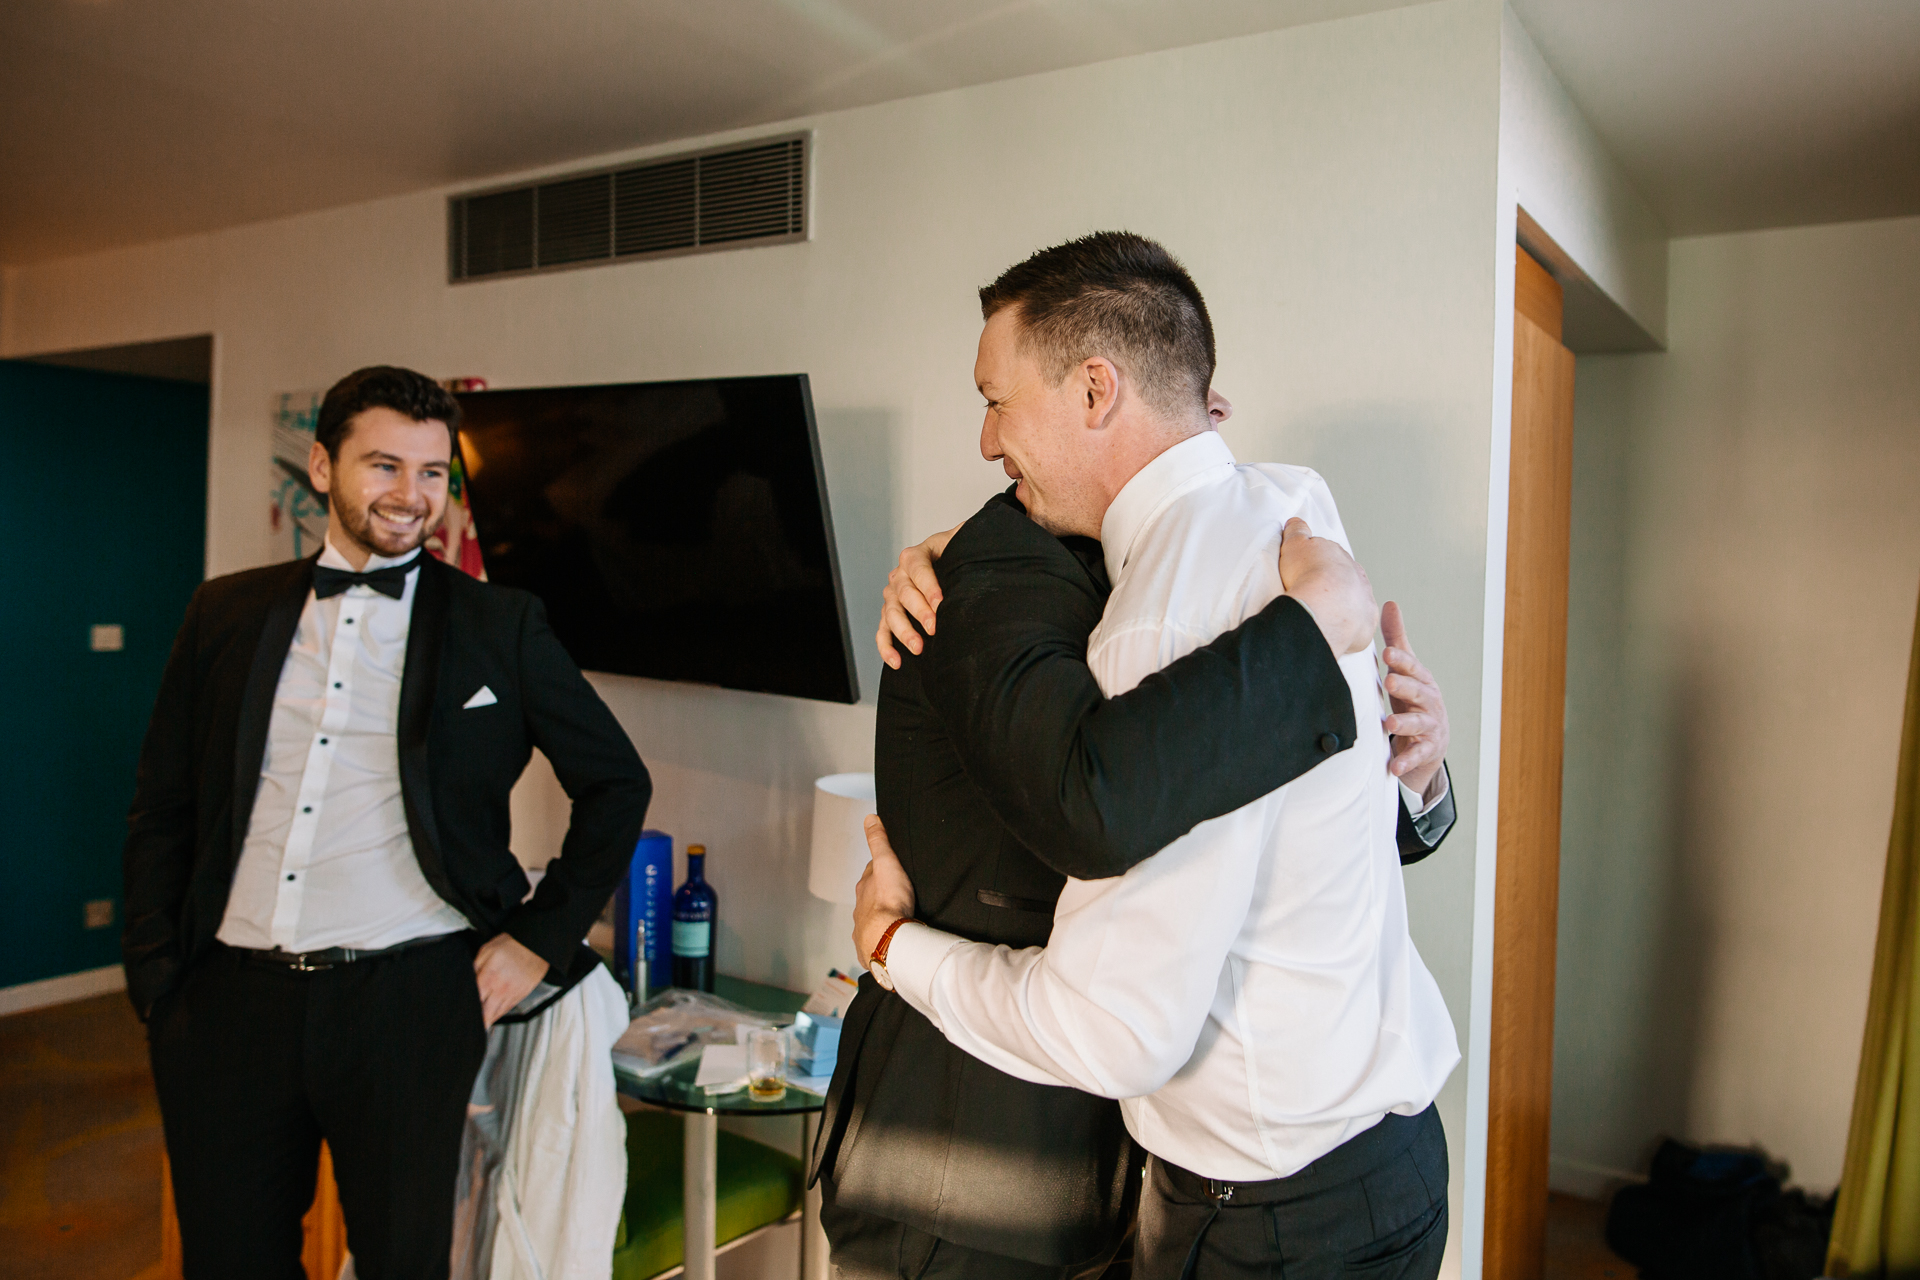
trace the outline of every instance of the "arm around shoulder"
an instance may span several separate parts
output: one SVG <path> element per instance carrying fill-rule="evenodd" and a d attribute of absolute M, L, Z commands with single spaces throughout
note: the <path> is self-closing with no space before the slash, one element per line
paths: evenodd
<path fill-rule="evenodd" d="M 939 632 L 928 641 L 924 682 L 929 699 L 946 722 L 966 767 L 1002 820 L 1044 863 L 1080 880 L 1118 876 L 1197 826 L 1279 788 L 1356 740 L 1353 706 L 1347 682 L 1312 615 L 1284 595 L 1236 629 L 1169 665 L 1118 697 L 1105 699 L 1086 660 L 1085 639 L 1089 626 L 1042 584 L 1023 595 L 989 576 L 958 575 L 948 583 Z"/>

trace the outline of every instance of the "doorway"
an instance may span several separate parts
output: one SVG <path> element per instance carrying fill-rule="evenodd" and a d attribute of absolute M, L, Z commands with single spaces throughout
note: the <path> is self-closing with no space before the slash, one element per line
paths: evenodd
<path fill-rule="evenodd" d="M 0 899 L 0 1008 L 9 1011 L 116 987 L 122 910 L 120 857 L 139 747 L 174 634 L 204 572 L 211 338 L 205 336 L 0 362 L 0 528 L 0 600 L 6 601 L 7 625 L 0 630 L 0 801 L 0 862 L 7 870 L 9 892 Z"/>

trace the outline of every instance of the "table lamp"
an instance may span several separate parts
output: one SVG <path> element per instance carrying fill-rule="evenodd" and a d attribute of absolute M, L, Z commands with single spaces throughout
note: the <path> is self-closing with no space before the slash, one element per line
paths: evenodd
<path fill-rule="evenodd" d="M 853 904 L 857 883 L 870 858 L 863 825 L 864 816 L 876 812 L 874 775 L 870 773 L 841 773 L 816 780 L 810 857 L 809 890 L 815 896 L 832 903 Z"/>

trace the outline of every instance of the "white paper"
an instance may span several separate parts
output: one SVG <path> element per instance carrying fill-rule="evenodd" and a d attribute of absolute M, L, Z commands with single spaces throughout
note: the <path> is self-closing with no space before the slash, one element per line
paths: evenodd
<path fill-rule="evenodd" d="M 709 1044 L 703 1051 L 694 1084 L 710 1093 L 726 1092 L 745 1086 L 748 1078 L 745 1046 L 741 1045 Z"/>
<path fill-rule="evenodd" d="M 846 977 L 831 975 L 824 977 L 801 1010 L 812 1015 L 844 1017 L 858 989 L 855 981 Z"/>

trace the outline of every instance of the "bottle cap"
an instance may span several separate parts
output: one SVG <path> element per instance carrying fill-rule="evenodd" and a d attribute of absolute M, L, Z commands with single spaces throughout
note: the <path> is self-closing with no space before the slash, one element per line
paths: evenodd
<path fill-rule="evenodd" d="M 706 847 L 701 844 L 689 844 L 686 849 L 687 856 L 704 856 L 706 853 Z"/>

